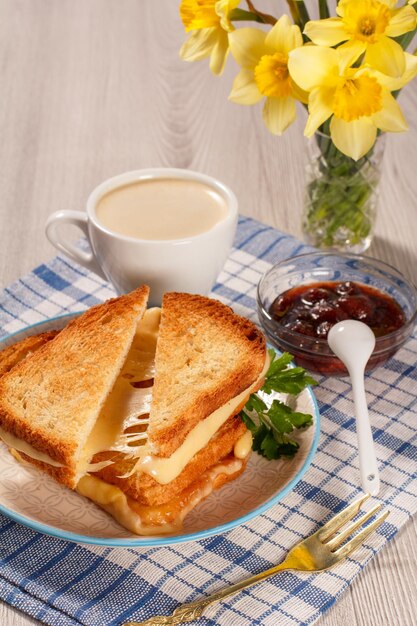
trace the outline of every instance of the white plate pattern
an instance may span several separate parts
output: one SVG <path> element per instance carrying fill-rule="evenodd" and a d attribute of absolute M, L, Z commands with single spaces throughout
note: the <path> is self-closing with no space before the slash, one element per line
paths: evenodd
<path fill-rule="evenodd" d="M 82 543 L 114 546 L 167 545 L 180 542 L 199 539 L 228 530 L 265 511 L 285 496 L 301 478 L 308 467 L 317 447 L 319 432 L 319 411 L 311 390 L 307 389 L 297 398 L 296 410 L 313 414 L 314 422 L 311 427 L 296 434 L 301 448 L 292 460 L 268 461 L 253 452 L 245 472 L 237 479 L 217 490 L 195 508 L 186 518 L 182 531 L 174 535 L 150 537 L 139 537 L 124 529 L 107 514 L 87 499 L 56 483 L 52 478 L 35 468 L 20 463 L 13 458 L 0 440 L 0 511 L 7 516 L 38 531 L 65 539 Z M 8 337 L 0 343 L 0 348 L 10 345 L 29 335 L 63 327 L 73 315 L 69 315 L 37 324 Z M 272 394 L 265 399 L 279 396 Z"/>

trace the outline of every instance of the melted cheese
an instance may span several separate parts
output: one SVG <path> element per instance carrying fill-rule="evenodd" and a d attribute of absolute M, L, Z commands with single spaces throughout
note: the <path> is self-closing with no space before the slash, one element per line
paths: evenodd
<path fill-rule="evenodd" d="M 34 459 L 56 467 L 63 467 L 63 464 L 60 463 L 51 458 L 50 456 L 42 452 L 37 450 L 32 446 L 23 440 L 18 438 L 0 427 L 0 437 L 3 441 L 9 448 L 14 449 Z"/>
<path fill-rule="evenodd" d="M 77 486 L 77 492 L 90 499 L 113 516 L 120 524 L 135 534 L 142 535 L 168 534 L 179 530 L 185 517 L 198 503 L 209 495 L 216 487 L 216 483 L 220 476 L 224 476 L 228 481 L 241 471 L 244 461 L 228 458 L 202 474 L 201 478 L 166 504 L 157 506 L 144 506 L 127 497 L 121 489 L 94 476 L 88 475 L 82 477 Z"/>
<path fill-rule="evenodd" d="M 252 434 L 248 429 L 245 434 L 241 436 L 235 444 L 234 449 L 234 456 L 239 459 L 245 459 L 249 454 L 252 448 Z"/>
<path fill-rule="evenodd" d="M 139 444 L 135 447 L 131 445 L 132 437 L 123 433 L 138 422 L 138 417 L 149 414 L 152 397 L 152 387 L 139 388 L 132 386 L 134 382 L 152 381 L 155 371 L 155 353 L 161 312 L 160 308 L 152 308 L 147 310 L 139 324 L 130 349 L 122 369 L 102 409 L 84 448 L 80 468 L 81 474 L 90 471 L 97 471 L 90 462 L 96 453 L 111 450 L 115 450 L 133 455 L 138 453 L 137 448 L 143 444 L 147 437 L 146 432 L 139 435 L 135 433 L 134 440 Z M 140 423 L 147 424 L 148 420 L 144 419 Z"/>
<path fill-rule="evenodd" d="M 221 427 L 227 420 L 230 416 L 234 414 L 240 405 L 242 405 L 252 392 L 258 388 L 269 367 L 269 356 L 267 355 L 263 369 L 258 379 L 247 389 L 237 396 L 228 401 L 228 402 L 196 425 L 190 432 L 180 447 L 169 457 L 165 458 L 159 457 L 149 454 L 139 459 L 136 469 L 141 471 L 150 475 L 160 484 L 167 484 L 176 478 L 190 461 L 194 455 L 206 446 L 212 437 Z"/>

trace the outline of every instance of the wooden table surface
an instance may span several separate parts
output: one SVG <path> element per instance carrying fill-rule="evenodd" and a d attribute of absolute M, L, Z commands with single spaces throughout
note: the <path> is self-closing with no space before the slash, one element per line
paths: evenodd
<path fill-rule="evenodd" d="M 59 209 L 83 210 L 88 193 L 102 180 L 127 170 L 159 166 L 169 166 L 194 169 L 213 175 L 232 187 L 239 198 L 240 211 L 300 238 L 305 142 L 302 132 L 305 116 L 301 108 L 296 124 L 281 138 L 271 136 L 262 124 L 260 107 L 241 107 L 226 100 L 237 68 L 231 59 L 222 78 L 211 76 L 207 62 L 183 63 L 177 55 L 184 36 L 175 0 L 0 0 L 0 200 L 1 250 L 0 284 L 2 288 L 56 253 L 44 236 L 44 222 L 50 213 Z M 410 626 L 417 623 L 415 563 L 417 559 L 416 524 L 410 521 L 390 545 L 377 556 L 331 609 L 319 621 L 320 626 Z M 417 283 L 417 178 L 415 168 L 417 160 L 417 80 L 399 97 L 410 126 L 410 132 L 387 137 L 376 237 L 368 253 L 396 266 Z M 21 626 L 36 622 L 0 602 L 0 625 Z M 258 0 L 266 11 L 279 7 L 279 2 Z"/>

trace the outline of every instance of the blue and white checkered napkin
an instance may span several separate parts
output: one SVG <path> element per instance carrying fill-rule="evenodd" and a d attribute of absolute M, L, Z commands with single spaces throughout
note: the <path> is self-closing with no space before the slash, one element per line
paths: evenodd
<path fill-rule="evenodd" d="M 62 625 L 116 626 L 130 619 L 142 620 L 156 614 L 169 614 L 179 603 L 194 600 L 269 567 L 283 559 L 289 548 L 311 532 L 360 493 L 353 411 L 347 380 L 323 379 L 315 390 L 322 416 L 322 431 L 319 449 L 305 477 L 286 498 L 263 515 L 225 534 L 171 547 L 135 548 L 86 547 L 39 534 L 0 516 L 0 598 L 47 624 Z M 384 546 L 417 510 L 417 450 L 416 446 L 417 430 L 417 341 L 416 334 L 395 357 L 368 377 L 367 386 L 377 454 L 381 471 L 381 498 L 392 511 L 389 519 L 354 556 L 330 571 L 314 575 L 290 572 L 281 574 L 206 610 L 207 617 L 195 623 L 225 626 L 282 625 L 311 624 L 330 606 L 379 549 Z M 0 303 L 1 336 L 50 317 L 88 307 L 111 296 L 111 289 L 96 276 L 60 257 L 37 269 L 5 290 Z M 250 219 L 242 218 L 239 224 L 236 245 L 213 293 L 238 311 L 255 319 L 255 287 L 262 274 L 274 262 L 307 249 L 294 239 Z"/>

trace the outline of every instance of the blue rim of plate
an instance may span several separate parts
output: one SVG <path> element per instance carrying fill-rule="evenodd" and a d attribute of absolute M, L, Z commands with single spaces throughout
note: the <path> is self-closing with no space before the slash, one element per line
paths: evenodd
<path fill-rule="evenodd" d="M 160 546 L 165 546 L 192 541 L 201 540 L 211 536 L 225 533 L 245 523 L 262 514 L 279 502 L 289 493 L 302 478 L 308 469 L 317 450 L 320 434 L 320 414 L 317 401 L 310 386 L 306 390 L 312 402 L 314 410 L 315 433 L 310 450 L 301 468 L 284 488 L 279 491 L 270 499 L 245 515 L 220 525 L 204 530 L 179 536 L 163 536 L 155 538 L 148 536 L 141 537 L 137 539 L 127 538 L 104 538 L 82 535 L 63 530 L 32 520 L 12 511 L 0 504 L 0 512 L 10 519 L 24 526 L 41 533 L 61 539 L 77 543 L 89 545 L 99 545 L 109 547 L 123 547 L 130 548 Z M 85 311 L 79 311 L 58 316 L 44 320 L 23 328 L 0 339 L 0 346 L 20 333 L 31 330 L 43 325 L 73 318 Z M 276 348 L 268 344 L 269 348 L 280 354 Z"/>

